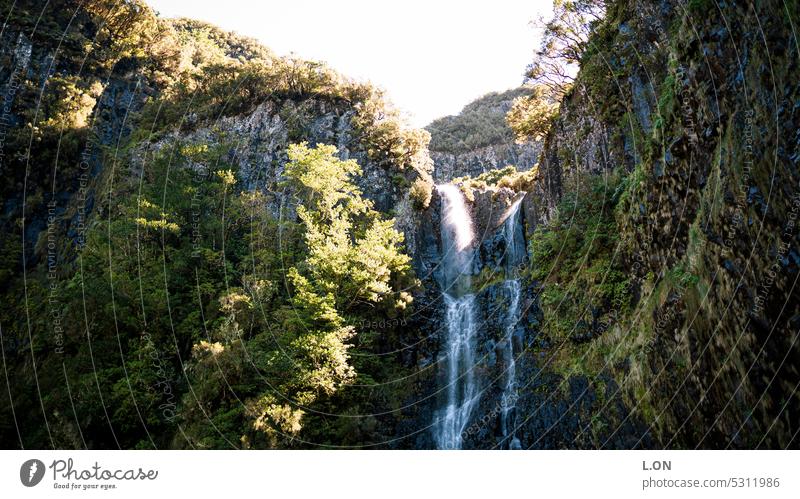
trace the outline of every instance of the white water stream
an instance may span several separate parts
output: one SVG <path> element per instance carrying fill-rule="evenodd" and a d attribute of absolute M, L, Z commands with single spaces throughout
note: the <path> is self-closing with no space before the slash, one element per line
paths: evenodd
<path fill-rule="evenodd" d="M 453 185 L 441 185 L 436 187 L 441 197 L 441 236 L 443 251 L 441 266 L 441 284 L 446 311 L 445 320 L 447 333 L 446 350 L 446 403 L 436 416 L 434 427 L 434 436 L 439 449 L 460 449 L 462 445 L 462 435 L 478 397 L 478 390 L 474 374 L 474 362 L 476 318 L 475 294 L 470 293 L 470 276 L 474 249 L 473 245 L 474 235 L 471 217 L 460 188 Z"/>
<path fill-rule="evenodd" d="M 516 339 L 514 334 L 520 319 L 521 284 L 518 273 L 519 267 L 525 263 L 526 253 L 526 247 L 519 218 L 521 198 L 512 205 L 503 226 L 504 237 L 506 245 L 505 254 L 505 265 L 506 279 L 503 284 L 509 297 L 509 305 L 505 321 L 506 365 L 506 377 L 504 389 L 501 401 L 501 426 L 503 438 L 503 448 L 521 449 L 521 442 L 515 437 L 517 388 L 515 352 L 520 351 L 515 346 Z"/>
<path fill-rule="evenodd" d="M 459 187 L 448 184 L 436 186 L 441 198 L 441 229 L 442 253 L 440 280 L 445 308 L 445 322 L 446 334 L 445 351 L 447 355 L 443 360 L 445 367 L 445 401 L 435 415 L 433 430 L 436 446 L 441 449 L 461 449 L 463 442 L 463 435 L 481 393 L 475 374 L 475 335 L 478 324 L 476 297 L 470 287 L 470 277 L 474 255 L 475 235 L 469 210 Z M 504 321 L 505 327 L 504 341 L 506 345 L 504 359 L 506 367 L 501 404 L 501 425 L 504 448 L 519 449 L 520 441 L 514 436 L 517 389 L 515 352 L 519 352 L 514 333 L 520 318 L 521 286 L 517 270 L 525 262 L 526 248 L 519 217 L 521 198 L 509 208 L 502 228 L 506 247 L 504 259 L 506 279 L 502 285 L 509 299 L 509 304 Z"/>

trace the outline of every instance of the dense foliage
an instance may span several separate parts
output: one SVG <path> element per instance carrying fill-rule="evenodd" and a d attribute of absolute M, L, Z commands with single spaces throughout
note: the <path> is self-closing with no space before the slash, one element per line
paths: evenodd
<path fill-rule="evenodd" d="M 541 301 L 545 317 L 543 332 L 555 342 L 573 341 L 578 343 L 591 339 L 592 333 L 605 328 L 629 310 L 631 289 L 619 244 L 615 210 L 623 186 L 619 174 L 606 177 L 583 177 L 575 181 L 575 188 L 568 191 L 559 205 L 556 215 L 546 226 L 535 231 L 530 243 L 531 265 L 531 277 L 543 285 Z"/>
<path fill-rule="evenodd" d="M 526 191 L 531 189 L 538 176 L 538 168 L 535 164 L 534 167 L 527 170 L 518 171 L 515 166 L 508 166 L 501 169 L 491 170 L 483 173 L 475 177 L 464 177 L 453 179 L 452 183 L 459 186 L 467 199 L 472 203 L 474 200 L 474 191 L 479 190 L 491 190 L 499 188 L 507 188 L 517 192 Z"/>
<path fill-rule="evenodd" d="M 391 406 L 404 397 L 405 383 L 384 384 L 382 380 L 405 376 L 396 356 L 378 354 L 394 348 L 396 325 L 412 306 L 410 290 L 417 286 L 392 219 L 377 211 L 357 186 L 362 170 L 355 160 L 341 160 L 336 146 L 303 144 L 317 109 L 333 109 L 350 118 L 363 158 L 430 192 L 427 132 L 407 129 L 377 88 L 349 80 L 319 63 L 277 56 L 254 41 L 197 21 L 160 19 L 141 1 L 94 0 L 87 2 L 16 3 L 3 36 L 2 76 L 19 79 L 11 110 L 16 121 L 5 131 L 3 172 L 10 178 L 1 189 L 4 203 L 0 292 L 5 306 L 0 313 L 4 365 L 8 378 L 19 381 L 0 399 L 0 435 L 4 443 L 30 447 L 163 448 L 287 447 L 382 441 L 391 429 Z M 283 150 L 282 184 L 262 189 L 241 184 L 235 137 L 215 125 L 222 117 L 243 115 L 267 103 L 288 126 L 288 140 L 299 143 Z M 358 419 L 324 417 L 335 412 L 365 414 Z M 205 140 L 190 139 L 186 134 L 203 127 Z M 48 50 L 59 46 L 51 69 Z M 364 324 L 389 323 L 378 332 Z M 383 421 L 368 414 L 387 413 Z"/>
<path fill-rule="evenodd" d="M 530 93 L 516 98 L 506 116 L 506 120 L 518 141 L 529 140 L 541 140 L 546 136 L 558 111 L 559 103 L 551 99 L 544 87 L 540 86 L 531 87 Z"/>

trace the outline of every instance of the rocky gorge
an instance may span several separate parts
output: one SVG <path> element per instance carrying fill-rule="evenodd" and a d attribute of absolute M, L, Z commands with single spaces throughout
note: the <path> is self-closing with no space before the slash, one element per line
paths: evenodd
<path fill-rule="evenodd" d="M 800 49 L 790 21 L 800 17 L 797 5 L 772 2 L 745 4 L 674 0 L 608 2 L 604 19 L 594 27 L 578 72 L 544 138 L 517 142 L 504 117 L 524 88 L 486 96 L 421 131 L 406 126 L 378 91 L 313 62 L 278 57 L 256 42 L 192 20 L 162 20 L 137 1 L 123 14 L 99 0 L 82 5 L 67 0 L 40 13 L 34 3 L 19 2 L 2 33 L 0 80 L 8 112 L 3 118 L 2 260 L 0 289 L 8 306 L 0 315 L 4 368 L 10 389 L 0 397 L 0 439 L 5 447 L 104 448 L 315 448 L 470 449 L 797 448 L 800 419 L 800 294 L 796 289 L 799 266 L 800 159 Z M 338 166 L 351 172 L 330 190 L 357 199 L 351 218 L 336 218 L 349 201 L 330 202 L 330 220 L 310 208 L 327 193 L 289 180 L 304 163 L 290 154 L 292 144 L 335 145 L 336 155 L 321 162 L 334 183 Z M 379 248 L 344 278 L 313 253 L 316 241 L 356 249 L 325 256 L 342 269 L 367 248 Z M 358 277 L 371 292 L 337 301 Z M 352 223 L 342 240 L 320 228 Z M 381 261 L 367 278 L 356 271 Z"/>

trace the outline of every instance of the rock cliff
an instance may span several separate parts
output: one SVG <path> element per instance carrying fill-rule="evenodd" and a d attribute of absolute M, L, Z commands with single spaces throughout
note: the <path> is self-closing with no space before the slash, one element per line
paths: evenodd
<path fill-rule="evenodd" d="M 567 95 L 542 152 L 539 185 L 526 202 L 528 224 L 546 227 L 560 206 L 562 215 L 576 206 L 563 201 L 590 184 L 604 201 L 620 237 L 612 239 L 613 258 L 627 277 L 618 279 L 630 291 L 621 302 L 594 300 L 590 305 L 595 322 L 587 337 L 576 334 L 555 350 L 591 358 L 600 349 L 629 350 L 624 356 L 611 351 L 598 356 L 597 368 L 573 365 L 575 372 L 611 373 L 647 424 L 659 445 L 685 447 L 781 447 L 790 445 L 798 427 L 798 360 L 797 325 L 800 302 L 794 285 L 798 276 L 798 140 L 793 131 L 798 126 L 797 41 L 790 24 L 798 11 L 779 2 L 750 5 L 729 3 L 666 1 L 629 3 L 610 3 L 606 20 L 596 29 L 572 91 Z M 545 275 L 545 289 L 575 285 L 593 262 L 591 253 L 574 279 L 560 280 Z M 561 303 L 552 302 L 545 313 L 545 320 L 574 319 Z M 620 420 L 603 409 L 595 416 L 614 426 Z M 574 292 L 599 293 L 600 283 Z M 609 269 L 595 279 L 614 280 Z M 541 353 L 557 358 L 552 349 L 542 348 Z"/>
<path fill-rule="evenodd" d="M 800 48 L 790 20 L 800 19 L 798 3 L 767 1 L 752 5 L 698 0 L 613 1 L 592 33 L 577 74 L 544 141 L 516 144 L 504 116 L 523 88 L 488 95 L 427 126 L 428 133 L 406 127 L 376 89 L 350 80 L 318 63 L 276 56 L 256 42 L 196 21 L 160 19 L 140 2 L 61 2 L 18 2 L 0 34 L 0 77 L 3 105 L 0 121 L 0 231 L 0 292 L 7 306 L 0 312 L 4 369 L 11 382 L 0 398 L 0 440 L 26 447 L 291 447 L 434 448 L 444 442 L 465 448 L 796 448 L 800 416 L 800 295 L 796 288 L 800 263 L 800 133 Z M 320 322 L 331 317 L 351 343 L 333 367 L 317 360 L 332 350 L 329 342 L 297 343 L 296 293 L 308 263 L 309 239 L 303 237 L 302 200 L 287 179 L 288 147 L 303 142 L 336 145 L 339 159 L 355 159 L 359 170 L 346 194 L 368 200 L 357 212 L 403 232 L 394 243 L 410 260 L 408 274 L 378 269 L 385 280 L 372 301 L 350 300 L 348 314 L 337 315 L 335 285 L 303 312 Z M 450 293 L 442 276 L 449 254 L 442 195 L 433 183 L 456 182 L 472 232 L 460 290 Z M 357 374 L 338 392 L 325 383 L 282 405 L 268 398 L 259 417 L 254 398 L 295 372 L 297 358 L 317 368 L 308 378 Z M 470 334 L 454 347 L 454 312 Z M 456 433 L 441 439 L 441 420 L 462 424 Z M 344 247 L 363 235 L 356 229 L 338 241 Z M 350 256 L 367 265 L 383 253 Z M 288 346 L 309 356 L 279 355 Z M 470 365 L 453 365 L 453 350 Z M 452 402 L 467 393 L 469 408 Z M 255 377 L 267 366 L 274 378 Z"/>

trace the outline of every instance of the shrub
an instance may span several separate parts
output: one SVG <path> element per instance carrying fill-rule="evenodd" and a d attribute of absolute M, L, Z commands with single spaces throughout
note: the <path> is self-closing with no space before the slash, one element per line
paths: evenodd
<path fill-rule="evenodd" d="M 517 141 L 536 140 L 544 138 L 550 129 L 553 121 L 558 112 L 559 104 L 548 97 L 543 86 L 534 86 L 530 94 L 519 97 L 515 99 L 511 108 L 506 116 L 507 123 L 514 133 Z"/>
<path fill-rule="evenodd" d="M 427 209 L 429 206 L 432 198 L 433 190 L 433 184 L 421 178 L 417 178 L 413 183 L 410 190 L 410 197 L 413 203 L 413 207 L 418 210 Z"/>

